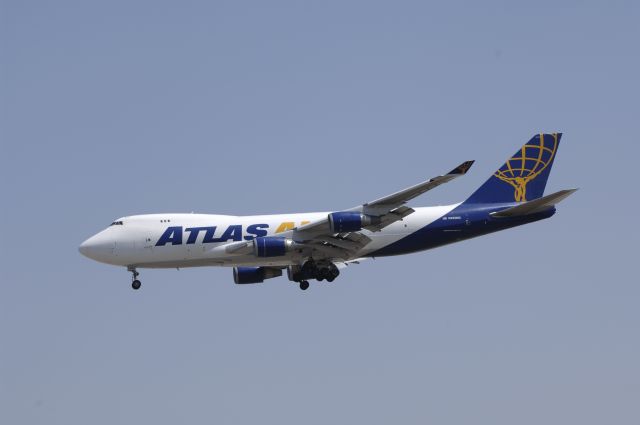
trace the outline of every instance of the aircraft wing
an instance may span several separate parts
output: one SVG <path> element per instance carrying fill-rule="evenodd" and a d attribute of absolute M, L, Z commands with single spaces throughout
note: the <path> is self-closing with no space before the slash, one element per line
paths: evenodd
<path fill-rule="evenodd" d="M 404 204 L 410 200 L 440 185 L 448 182 L 466 173 L 475 161 L 466 161 L 455 168 L 446 174 L 432 178 L 427 181 L 423 182 L 365 204 L 362 207 L 363 213 L 371 215 L 382 215 Z"/>
<path fill-rule="evenodd" d="M 385 227 L 413 213 L 413 209 L 405 205 L 410 200 L 438 186 L 465 174 L 470 168 L 474 161 L 466 161 L 453 169 L 449 173 L 433 178 L 392 194 L 342 212 L 333 213 L 322 219 L 298 227 L 278 236 L 289 237 L 321 253 L 329 258 L 351 259 L 353 255 L 369 242 L 370 238 L 359 232 L 362 228 L 373 232 L 379 231 Z M 335 220 L 340 220 L 340 215 L 351 217 L 358 216 L 362 220 L 361 229 L 353 231 L 348 230 L 340 231 L 340 225 L 336 226 Z"/>
<path fill-rule="evenodd" d="M 331 213 L 326 217 L 321 219 L 278 234 L 277 237 L 294 240 L 298 249 L 315 258 L 327 258 L 344 263 L 352 262 L 357 259 L 356 254 L 372 240 L 360 231 L 364 229 L 374 233 L 414 212 L 414 210 L 404 204 L 410 200 L 440 185 L 450 181 L 466 173 L 475 161 L 466 161 L 444 175 L 438 176 L 418 184 L 368 203 L 340 212 Z M 245 255 L 253 253 L 253 241 L 239 241 L 230 243 L 214 248 L 211 252 L 215 255 Z"/>

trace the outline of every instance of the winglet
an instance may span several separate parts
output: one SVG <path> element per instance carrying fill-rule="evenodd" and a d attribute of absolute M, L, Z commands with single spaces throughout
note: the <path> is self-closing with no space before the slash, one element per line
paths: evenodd
<path fill-rule="evenodd" d="M 471 161 L 466 161 L 459 165 L 448 173 L 446 174 L 453 175 L 461 175 L 466 174 L 471 167 L 474 163 L 475 161 L 473 160 L 469 160 Z"/>

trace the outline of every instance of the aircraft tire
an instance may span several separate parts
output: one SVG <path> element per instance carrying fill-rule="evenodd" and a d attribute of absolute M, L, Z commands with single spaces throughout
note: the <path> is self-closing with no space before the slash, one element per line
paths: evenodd
<path fill-rule="evenodd" d="M 133 289 L 136 290 L 140 289 L 141 285 L 141 282 L 137 279 L 133 281 L 131 286 L 132 286 Z"/>
<path fill-rule="evenodd" d="M 309 287 L 309 282 L 305 280 L 304 280 L 300 282 L 300 289 L 303 290 L 303 291 L 308 289 Z"/>

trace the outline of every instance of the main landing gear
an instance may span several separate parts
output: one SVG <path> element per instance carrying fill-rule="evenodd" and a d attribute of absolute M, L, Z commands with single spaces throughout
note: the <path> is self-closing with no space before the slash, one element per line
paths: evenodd
<path fill-rule="evenodd" d="M 336 265 L 329 261 L 325 260 L 316 262 L 312 259 L 310 259 L 301 266 L 289 266 L 288 271 L 288 276 L 290 280 L 299 283 L 300 290 L 305 290 L 309 288 L 309 280 L 315 279 L 319 281 L 325 280 L 328 282 L 334 281 L 340 273 Z"/>
<path fill-rule="evenodd" d="M 128 271 L 132 272 L 133 276 L 133 281 L 131 285 L 134 290 L 136 290 L 140 289 L 141 285 L 141 281 L 139 280 L 138 279 L 139 274 L 135 268 L 136 267 L 130 267 L 129 266 Z"/>

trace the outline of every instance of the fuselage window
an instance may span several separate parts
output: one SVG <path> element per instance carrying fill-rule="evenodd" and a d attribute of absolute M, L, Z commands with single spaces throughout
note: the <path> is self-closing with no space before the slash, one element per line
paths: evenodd
<path fill-rule="evenodd" d="M 123 225 L 123 221 L 115 221 L 111 223 L 111 226 L 116 225 Z"/>

